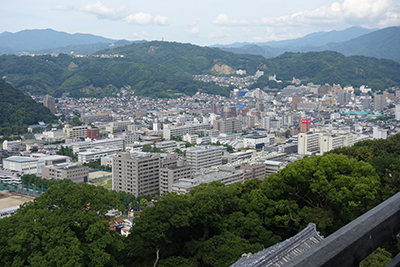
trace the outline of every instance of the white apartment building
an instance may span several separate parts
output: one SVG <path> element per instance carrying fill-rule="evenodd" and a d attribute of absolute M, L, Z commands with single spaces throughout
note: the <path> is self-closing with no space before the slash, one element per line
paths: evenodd
<path fill-rule="evenodd" d="M 92 161 L 97 160 L 104 157 L 117 154 L 119 151 L 119 149 L 117 148 L 100 148 L 96 149 L 89 149 L 85 151 L 81 152 L 80 152 L 77 154 L 78 158 L 78 162 L 86 163 Z"/>
<path fill-rule="evenodd" d="M 196 134 L 190 134 L 189 133 L 185 134 L 183 137 L 182 135 L 182 140 L 186 142 L 192 143 L 196 143 L 196 140 L 199 136 Z"/>
<path fill-rule="evenodd" d="M 114 138 L 112 139 L 107 139 L 92 141 L 77 142 L 72 144 L 73 152 L 77 153 L 85 151 L 89 149 L 93 149 L 100 146 L 101 147 L 114 147 L 119 149 L 120 150 L 124 150 L 125 148 L 124 139 L 122 138 Z"/>
<path fill-rule="evenodd" d="M 183 136 L 186 134 L 195 134 L 201 131 L 208 130 L 212 129 L 210 124 L 193 124 L 191 125 L 187 125 L 174 127 L 166 128 L 163 131 L 163 138 L 169 141 L 172 137 Z"/>
<path fill-rule="evenodd" d="M 347 130 L 338 130 L 336 129 L 329 132 L 316 132 L 300 133 L 298 136 L 298 154 L 303 155 L 311 155 L 319 153 L 320 155 L 333 149 L 340 147 L 352 146 L 356 141 L 356 134 L 351 133 Z"/>
<path fill-rule="evenodd" d="M 162 150 L 167 150 L 165 151 L 171 152 L 175 151 L 177 148 L 180 149 L 181 149 L 180 144 L 180 142 L 172 141 L 161 141 L 163 142 L 158 142 L 154 145 L 158 148 Z"/>
<path fill-rule="evenodd" d="M 269 145 L 274 144 L 270 142 L 273 140 L 274 141 L 275 140 L 275 136 L 271 135 L 262 135 L 254 134 L 251 134 L 243 136 L 243 145 L 244 147 L 253 148 L 260 148 L 264 146 L 265 145 Z M 273 137 L 272 139 L 270 138 Z"/>
<path fill-rule="evenodd" d="M 188 160 L 189 165 L 191 165 L 193 171 L 199 171 L 202 169 L 204 169 L 215 166 L 218 166 L 222 164 L 222 155 L 223 151 L 221 146 L 203 146 L 199 147 L 196 147 L 192 149 L 186 151 L 186 156 Z"/>
<path fill-rule="evenodd" d="M 377 127 L 373 127 L 373 139 L 387 139 L 387 129 L 380 129 Z"/>
<path fill-rule="evenodd" d="M 261 128 L 267 130 L 265 131 L 269 132 L 271 128 L 271 117 L 269 116 L 265 116 L 267 117 L 262 117 L 261 120 Z"/>
<path fill-rule="evenodd" d="M 3 140 L 3 149 L 7 151 L 12 151 L 19 148 L 20 146 L 21 148 L 21 140 L 9 141 L 5 140 L 4 142 Z"/>
<path fill-rule="evenodd" d="M 312 132 L 314 133 L 300 133 L 298 136 L 298 154 L 303 155 L 311 155 L 316 153 L 319 152 L 319 135 L 320 134 Z"/>
<path fill-rule="evenodd" d="M 398 122 L 400 119 L 400 104 L 399 104 L 395 106 L 395 118 Z"/>

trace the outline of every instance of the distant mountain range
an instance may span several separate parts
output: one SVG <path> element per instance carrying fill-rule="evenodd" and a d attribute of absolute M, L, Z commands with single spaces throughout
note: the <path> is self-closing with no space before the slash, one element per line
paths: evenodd
<path fill-rule="evenodd" d="M 33 53 L 37 54 L 44 53 L 62 53 L 85 54 L 92 54 L 98 51 L 111 47 L 116 47 L 126 45 L 132 43 L 132 42 L 124 40 L 116 40 L 90 34 L 83 34 L 79 33 L 71 34 L 50 29 L 24 30 L 16 33 L 4 32 L 0 34 L 0 54 L 14 54 Z"/>
<path fill-rule="evenodd" d="M 343 86 L 350 85 L 358 87 L 362 85 L 368 85 L 374 90 L 381 90 L 395 86 L 400 86 L 400 63 L 390 60 L 361 56 L 346 57 L 342 54 L 331 51 L 300 53 L 287 52 L 277 57 L 268 59 L 261 56 L 230 53 L 221 49 L 171 42 L 154 42 L 134 43 L 126 46 L 98 51 L 97 54 L 116 55 L 110 58 L 92 57 L 78 58 L 63 54 L 56 56 L 45 55 L 32 57 L 28 56 L 4 55 L 0 56 L 0 77 L 5 77 L 6 81 L 25 92 L 36 94 L 48 94 L 58 97 L 67 92 L 73 97 L 100 97 L 116 95 L 121 92 L 121 88 L 139 95 L 155 97 L 173 97 L 178 93 L 192 95 L 199 91 L 227 96 L 233 87 L 221 87 L 209 82 L 194 81 L 193 75 L 205 74 L 235 76 L 235 70 L 241 69 L 246 70 L 248 75 L 253 75 L 257 70 L 261 70 L 265 73 L 252 88 L 256 87 L 263 88 L 267 86 L 278 89 L 278 85 L 269 82 L 268 76 L 276 74 L 277 78 L 286 82 L 291 81 L 293 77 L 301 79 L 304 83 L 311 82 L 316 84 L 339 83 Z"/>
<path fill-rule="evenodd" d="M 241 46 L 238 42 L 231 45 L 216 45 L 214 46 L 227 51 L 242 54 L 247 54 L 260 55 L 269 58 L 275 57 L 287 52 L 301 52 L 326 51 L 326 50 L 339 52 L 347 56 L 358 55 L 381 58 L 390 59 L 400 62 L 400 27 L 390 27 L 379 30 L 371 30 L 358 27 L 353 27 L 342 31 L 337 31 L 313 33 L 302 38 L 288 40 L 254 44 L 244 43 Z"/>
<path fill-rule="evenodd" d="M 400 62 L 400 27 L 391 27 L 383 29 L 368 29 L 360 27 L 352 27 L 340 31 L 318 32 L 309 34 L 301 38 L 279 41 L 273 41 L 262 43 L 235 43 L 228 45 L 214 45 L 210 46 L 234 53 L 243 54 L 261 55 L 266 58 L 270 58 L 278 56 L 286 52 L 302 52 L 323 51 L 327 50 L 339 52 L 347 56 L 356 55 L 360 55 L 390 59 Z M 43 54 L 60 53 L 71 54 L 90 55 L 104 49 L 121 47 L 133 43 L 142 43 L 147 41 L 139 41 L 133 42 L 125 40 L 116 40 L 90 34 L 71 34 L 50 29 L 45 29 L 41 30 L 26 30 L 15 33 L 4 32 L 0 34 L 0 54 L 22 54 L 26 53 Z"/>

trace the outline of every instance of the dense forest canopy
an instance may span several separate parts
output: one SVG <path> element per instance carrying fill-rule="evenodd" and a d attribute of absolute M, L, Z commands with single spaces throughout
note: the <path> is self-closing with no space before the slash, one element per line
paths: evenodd
<path fill-rule="evenodd" d="M 52 114 L 49 109 L 42 104 L 35 101 L 30 97 L 22 93 L 21 90 L 15 88 L 0 78 L 0 91 L 2 102 L 0 106 L 0 135 L 18 134 L 22 134 L 26 132 L 28 125 L 32 125 L 36 124 L 40 121 L 47 123 L 57 121 L 57 117 Z"/>
<path fill-rule="evenodd" d="M 293 77 L 299 78 L 306 82 L 312 82 L 316 84 L 335 84 L 359 86 L 368 85 L 374 90 L 380 90 L 395 86 L 400 86 L 400 79 L 397 74 L 400 70 L 400 64 L 394 61 L 360 56 L 347 57 L 333 51 L 301 53 L 286 53 L 275 58 L 267 59 L 261 56 L 236 54 L 215 48 L 203 47 L 187 44 L 168 42 L 155 42 L 134 43 L 126 46 L 101 51 L 97 54 L 122 55 L 124 57 L 112 57 L 108 58 L 94 57 L 75 58 L 65 54 L 61 54 L 55 57 L 49 55 L 35 56 L 26 56 L 4 55 L 0 56 L 0 75 L 13 85 L 25 92 L 48 94 L 58 97 L 68 91 L 72 97 L 92 97 L 115 96 L 124 88 L 138 95 L 157 97 L 173 97 L 175 93 L 184 93 L 188 95 L 192 95 L 199 91 L 227 96 L 232 88 L 226 87 L 220 87 L 212 83 L 206 83 L 194 80 L 192 75 L 207 74 L 222 75 L 212 69 L 215 65 L 228 67 L 234 70 L 242 69 L 246 70 L 247 74 L 254 75 L 258 69 L 266 72 L 252 88 L 258 87 L 263 88 L 269 85 L 268 76 L 276 74 L 278 79 L 285 81 L 291 81 Z"/>

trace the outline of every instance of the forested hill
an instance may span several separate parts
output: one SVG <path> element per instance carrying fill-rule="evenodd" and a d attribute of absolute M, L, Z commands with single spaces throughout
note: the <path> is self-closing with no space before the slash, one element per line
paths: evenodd
<path fill-rule="evenodd" d="M 25 133 L 28 125 L 36 124 L 40 121 L 47 122 L 51 122 L 57 118 L 53 115 L 52 115 L 49 109 L 41 104 L 36 102 L 30 97 L 23 94 L 20 90 L 13 87 L 7 83 L 2 79 L 0 79 L 0 93 L 1 97 L 0 112 L 0 135 L 13 133 L 18 134 Z"/>
<path fill-rule="evenodd" d="M 291 81 L 293 77 L 301 79 L 303 84 L 310 82 L 317 84 L 339 84 L 343 86 L 349 85 L 357 87 L 364 85 L 371 87 L 374 90 L 382 90 L 391 87 L 400 85 L 400 63 L 390 60 L 371 57 L 359 56 L 351 56 L 347 57 L 337 52 L 329 51 L 321 52 L 295 53 L 289 52 L 274 58 L 268 59 L 267 65 L 268 67 L 268 73 L 273 73 L 277 75 L 277 79 L 285 81 Z M 280 86 L 274 82 L 268 81 L 268 76 L 262 76 L 257 83 L 253 84 L 252 88 L 262 88 L 269 85 L 271 87 Z"/>
<path fill-rule="evenodd" d="M 222 88 L 210 83 L 197 82 L 193 80 L 192 74 L 217 74 L 221 72 L 211 70 L 215 66 L 226 74 L 230 74 L 237 69 L 247 69 L 249 74 L 265 67 L 266 59 L 260 56 L 239 55 L 214 48 L 206 48 L 187 44 L 160 42 L 150 42 L 148 43 L 136 43 L 120 48 L 99 52 L 99 54 L 119 54 L 125 57 L 99 58 L 74 58 L 64 54 L 54 57 L 49 55 L 32 57 L 4 55 L 0 57 L 0 76 L 6 76 L 6 80 L 22 90 L 37 93 L 48 93 L 54 96 L 60 96 L 65 92 L 69 92 L 72 97 L 83 97 L 87 96 L 94 97 L 117 94 L 122 87 L 131 85 L 131 89 L 137 95 L 160 97 L 171 97 L 175 93 L 183 93 L 192 95 L 201 90 L 209 93 L 225 95 L 229 94 L 229 88 Z"/>
<path fill-rule="evenodd" d="M 25 56 L 4 55 L 0 56 L 0 77 L 6 76 L 5 80 L 25 92 L 48 94 L 58 97 L 68 91 L 72 97 L 99 97 L 117 95 L 122 87 L 139 95 L 157 97 L 173 97 L 175 93 L 184 93 L 188 95 L 192 95 L 199 91 L 227 96 L 232 88 L 220 87 L 212 83 L 205 83 L 193 80 L 192 74 L 234 75 L 236 69 L 245 69 L 250 76 L 258 70 L 263 70 L 265 74 L 254 87 L 262 87 L 269 85 L 268 76 L 276 74 L 278 79 L 289 81 L 294 77 L 302 79 L 304 83 L 311 82 L 322 84 L 326 83 L 357 86 L 368 85 L 374 90 L 378 90 L 400 85 L 400 64 L 393 61 L 359 56 L 346 57 L 341 54 L 333 52 L 286 53 L 276 58 L 268 59 L 261 56 L 235 54 L 215 48 L 202 47 L 189 44 L 153 41 L 155 42 L 136 43 L 122 47 L 100 51 L 98 55 L 111 55 L 111 57 L 95 57 L 75 58 L 65 54 L 54 57 L 48 55 L 31 57 Z"/>

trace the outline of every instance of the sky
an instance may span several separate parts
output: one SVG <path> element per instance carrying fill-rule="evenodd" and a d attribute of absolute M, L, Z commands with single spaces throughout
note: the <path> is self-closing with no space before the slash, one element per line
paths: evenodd
<path fill-rule="evenodd" d="M 88 33 L 114 39 L 139 40 L 161 40 L 195 44 L 205 46 L 216 44 L 229 44 L 237 42 L 259 43 L 275 40 L 284 40 L 302 37 L 310 33 L 322 31 L 341 30 L 354 26 L 359 26 L 367 28 L 383 28 L 391 26 L 400 26 L 400 0 L 345 0 L 341 1 L 325 0 L 228 0 L 154 0 L 150 1 L 122 0 L 96 0 L 92 1 L 82 0 L 15 0 L 1 2 L 0 33 L 6 31 L 14 33 L 26 29 L 52 29 L 69 33 Z"/>

